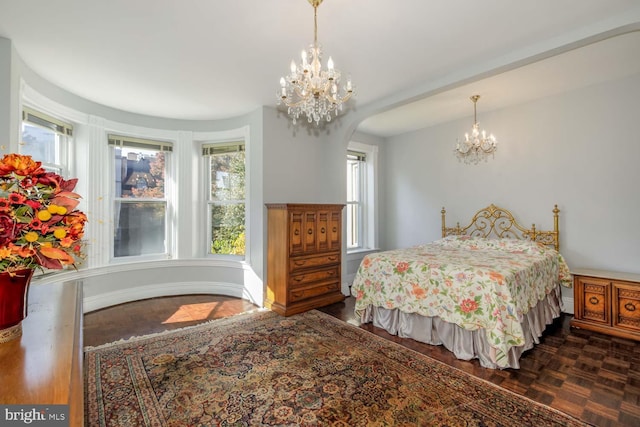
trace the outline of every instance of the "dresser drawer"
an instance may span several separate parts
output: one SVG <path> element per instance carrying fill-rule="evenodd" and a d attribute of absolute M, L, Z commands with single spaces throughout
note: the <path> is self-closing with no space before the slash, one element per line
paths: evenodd
<path fill-rule="evenodd" d="M 606 280 L 602 280 L 591 278 L 579 278 L 578 281 L 577 291 L 582 293 L 582 305 L 578 307 L 582 319 L 604 324 L 610 325 L 611 321 L 610 316 L 610 296 L 611 282 Z"/>
<path fill-rule="evenodd" d="M 336 265 L 332 267 L 307 271 L 296 274 L 291 275 L 289 282 L 291 287 L 296 287 L 315 282 L 326 280 L 338 280 L 340 275 L 339 272 L 339 266 Z"/>
<path fill-rule="evenodd" d="M 340 260 L 340 253 L 331 253 L 318 256 L 314 256 L 300 257 L 291 258 L 289 263 L 290 271 L 293 272 L 298 270 L 316 267 L 327 266 L 338 263 Z"/>
<path fill-rule="evenodd" d="M 616 327 L 640 331 L 640 286 L 628 284 L 618 283 L 614 282 L 613 287 L 614 297 L 613 295 L 614 321 L 614 326 Z"/>
<path fill-rule="evenodd" d="M 340 289 L 340 284 L 337 280 L 336 282 L 325 282 L 321 284 L 317 284 L 309 286 L 304 286 L 296 288 L 289 289 L 289 303 L 292 303 L 311 298 L 318 296 L 324 295 L 331 292 L 338 292 Z"/>

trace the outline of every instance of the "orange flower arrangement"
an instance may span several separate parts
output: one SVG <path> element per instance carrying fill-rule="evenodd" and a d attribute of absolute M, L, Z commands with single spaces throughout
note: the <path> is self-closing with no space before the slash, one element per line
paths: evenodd
<path fill-rule="evenodd" d="M 62 269 L 68 266 L 76 267 L 78 261 L 84 258 L 82 239 L 87 216 L 76 209 L 80 196 L 73 192 L 78 179 L 64 180 L 60 175 L 43 169 L 40 162 L 34 161 L 29 155 L 9 154 L 0 159 L 0 272 L 12 273 L 24 269 Z"/>

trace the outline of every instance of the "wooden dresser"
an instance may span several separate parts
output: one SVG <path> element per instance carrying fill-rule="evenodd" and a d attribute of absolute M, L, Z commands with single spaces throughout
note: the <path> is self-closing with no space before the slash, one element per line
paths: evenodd
<path fill-rule="evenodd" d="M 571 322 L 571 326 L 640 341 L 640 274 L 632 274 L 597 270 L 579 269 L 571 272 L 574 276 L 574 297 L 575 309 L 574 318 Z"/>
<path fill-rule="evenodd" d="M 22 324 L 23 333 L 20 338 L 0 344 L 0 404 L 68 405 L 69 413 L 69 427 L 84 426 L 83 344 L 82 339 L 82 299 L 81 284 L 72 281 L 63 283 L 31 284 L 28 299 L 28 314 Z"/>
<path fill-rule="evenodd" d="M 267 263 L 267 289 L 265 306 L 282 315 L 287 316 L 341 301 L 346 297 L 341 293 L 342 211 L 344 205 L 338 204 L 267 204 L 268 216 L 267 230 L 268 236 Z"/>

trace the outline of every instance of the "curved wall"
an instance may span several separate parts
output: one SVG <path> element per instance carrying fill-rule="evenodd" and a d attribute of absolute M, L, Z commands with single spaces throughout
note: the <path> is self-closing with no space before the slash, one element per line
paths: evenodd
<path fill-rule="evenodd" d="M 44 80 L 23 63 L 9 41 L 1 38 L 0 64 L 10 64 L 0 74 L 3 91 L 12 95 L 12 101 L 3 106 L 10 111 L 20 111 L 24 103 L 47 113 L 69 120 L 74 124 L 74 150 L 71 168 L 73 176 L 80 179 L 76 190 L 84 196 L 80 208 L 90 216 L 85 235 L 88 245 L 87 263 L 78 271 L 52 272 L 33 278 L 33 286 L 44 285 L 53 281 L 81 280 L 83 287 L 85 312 L 129 301 L 167 295 L 208 293 L 232 296 L 246 299 L 261 307 L 263 299 L 263 247 L 262 122 L 263 110 L 259 109 L 243 116 L 221 120 L 201 121 L 175 120 L 134 114 L 97 104 L 65 91 Z M 172 249 L 172 259 L 122 263 L 109 260 L 110 219 L 108 196 L 108 185 L 102 177 L 109 176 L 105 160 L 107 152 L 105 134 L 115 130 L 127 131 L 173 140 L 176 166 L 176 214 L 173 219 L 177 237 Z M 199 184 L 194 169 L 198 161 L 197 142 L 235 136 L 246 138 L 247 148 L 248 197 L 247 252 L 245 261 L 207 257 L 201 225 L 207 223 L 198 211 Z M 20 129 L 18 114 L 2 114 L 10 133 L 10 143 L 2 147 L 1 152 L 16 152 Z"/>
<path fill-rule="evenodd" d="M 82 279 L 84 294 L 84 306 L 85 312 L 91 311 L 125 302 L 160 296 L 192 294 L 215 294 L 231 296 L 248 300 L 257 305 L 262 307 L 262 281 L 248 264 L 236 262 L 197 260 L 166 260 L 162 261 L 139 263 L 122 266 L 114 266 L 93 269 L 90 274 Z"/>

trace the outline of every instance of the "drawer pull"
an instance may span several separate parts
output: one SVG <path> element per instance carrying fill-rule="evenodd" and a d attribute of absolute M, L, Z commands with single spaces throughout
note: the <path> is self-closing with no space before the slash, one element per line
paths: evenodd
<path fill-rule="evenodd" d="M 297 266 L 304 266 L 306 263 L 306 261 L 294 261 L 294 264 Z"/>
<path fill-rule="evenodd" d="M 335 256 L 332 256 L 327 258 L 329 261 L 335 261 L 339 258 Z"/>
<path fill-rule="evenodd" d="M 332 231 L 335 233 L 336 231 L 337 233 L 337 227 L 333 227 Z"/>
<path fill-rule="evenodd" d="M 632 312 L 636 310 L 636 306 L 632 303 L 631 302 L 627 302 L 624 306 L 624 307 L 627 311 L 631 311 Z"/>
<path fill-rule="evenodd" d="M 293 279 L 298 282 L 303 281 L 305 276 L 298 276 Z"/>
<path fill-rule="evenodd" d="M 294 235 L 298 236 L 300 233 L 301 232 L 297 229 L 295 230 L 294 231 Z"/>
<path fill-rule="evenodd" d="M 323 226 L 321 229 L 321 233 L 324 234 L 325 233 L 325 229 Z"/>
<path fill-rule="evenodd" d="M 590 296 L 589 302 L 594 305 L 598 304 L 599 303 L 599 299 L 597 297 L 593 296 L 591 298 Z"/>
<path fill-rule="evenodd" d="M 308 234 L 311 235 L 313 234 L 313 230 L 311 229 L 312 228 L 308 229 Z"/>

